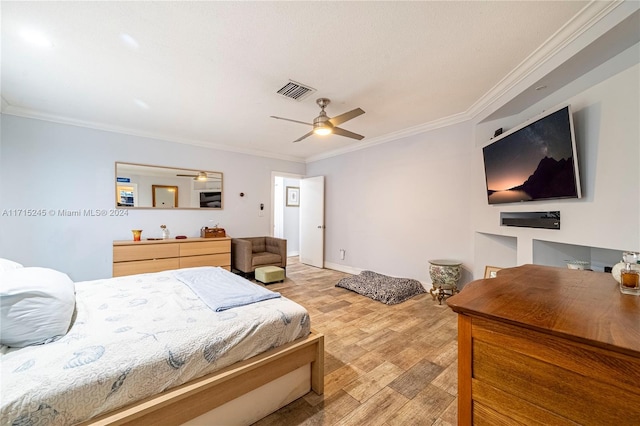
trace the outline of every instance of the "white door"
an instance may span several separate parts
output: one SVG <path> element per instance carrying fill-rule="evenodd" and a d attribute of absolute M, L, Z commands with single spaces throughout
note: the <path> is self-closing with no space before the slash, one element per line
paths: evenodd
<path fill-rule="evenodd" d="M 299 257 L 301 262 L 316 267 L 323 268 L 324 260 L 324 176 L 300 179 L 300 253 Z"/>

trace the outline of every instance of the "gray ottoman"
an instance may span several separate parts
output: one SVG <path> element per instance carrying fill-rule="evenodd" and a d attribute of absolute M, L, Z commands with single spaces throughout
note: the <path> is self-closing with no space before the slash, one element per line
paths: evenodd
<path fill-rule="evenodd" d="M 267 284 L 280 281 L 284 281 L 285 277 L 285 270 L 282 268 L 274 266 L 267 266 L 263 267 L 256 268 L 255 273 L 255 279 L 265 284 Z"/>

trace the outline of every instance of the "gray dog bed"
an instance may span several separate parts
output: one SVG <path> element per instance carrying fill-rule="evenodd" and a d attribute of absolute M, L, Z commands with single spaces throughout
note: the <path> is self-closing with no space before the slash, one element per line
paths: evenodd
<path fill-rule="evenodd" d="M 370 271 L 363 271 L 359 275 L 343 278 L 335 286 L 350 290 L 362 295 L 389 305 L 400 303 L 426 291 L 419 281 L 412 279 L 391 277 Z"/>

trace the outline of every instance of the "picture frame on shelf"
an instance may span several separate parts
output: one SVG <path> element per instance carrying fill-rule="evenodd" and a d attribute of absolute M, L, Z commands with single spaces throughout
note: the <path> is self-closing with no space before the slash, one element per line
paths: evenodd
<path fill-rule="evenodd" d="M 490 278 L 494 278 L 497 276 L 497 272 L 502 269 L 501 267 L 491 266 L 486 266 L 485 268 L 484 277 L 485 279 Z"/>
<path fill-rule="evenodd" d="M 300 189 L 299 187 L 287 186 L 286 189 L 286 206 L 289 207 L 299 207 L 300 205 Z"/>

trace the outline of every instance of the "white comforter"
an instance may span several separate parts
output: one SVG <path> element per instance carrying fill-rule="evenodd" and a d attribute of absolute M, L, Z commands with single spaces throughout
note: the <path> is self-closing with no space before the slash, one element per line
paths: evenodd
<path fill-rule="evenodd" d="M 76 283 L 76 316 L 68 333 L 58 341 L 44 345 L 15 349 L 1 348 L 1 424 L 66 425 L 82 421 L 186 382 L 306 335 L 311 331 L 308 314 L 301 306 L 283 297 L 268 300 L 220 312 L 212 311 L 184 284 L 174 278 L 171 271 Z"/>

